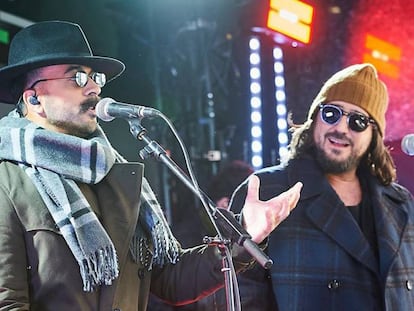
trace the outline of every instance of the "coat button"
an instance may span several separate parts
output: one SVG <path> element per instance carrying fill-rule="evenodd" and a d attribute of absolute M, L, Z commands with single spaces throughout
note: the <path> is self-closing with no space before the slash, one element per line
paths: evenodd
<path fill-rule="evenodd" d="M 340 287 L 340 282 L 338 280 L 334 279 L 335 280 L 331 280 L 328 284 L 328 288 L 331 289 L 336 289 Z"/>
<path fill-rule="evenodd" d="M 138 270 L 138 276 L 140 279 L 144 278 L 145 274 L 145 270 L 141 268 L 141 269 Z"/>
<path fill-rule="evenodd" d="M 413 282 L 411 280 L 407 280 L 406 282 L 406 286 L 407 290 L 411 291 L 413 288 Z"/>

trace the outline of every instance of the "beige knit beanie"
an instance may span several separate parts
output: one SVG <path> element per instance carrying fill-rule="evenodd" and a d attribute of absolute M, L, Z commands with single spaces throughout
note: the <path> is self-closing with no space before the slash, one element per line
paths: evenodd
<path fill-rule="evenodd" d="M 360 64 L 352 65 L 336 73 L 326 81 L 319 93 L 313 101 L 308 114 L 308 120 L 312 118 L 320 103 L 327 103 L 335 100 L 348 102 L 364 109 L 375 121 L 378 125 L 381 134 L 383 137 L 386 125 L 385 114 L 388 104 L 388 93 L 385 85 L 378 77 L 375 67 L 371 63 Z"/>

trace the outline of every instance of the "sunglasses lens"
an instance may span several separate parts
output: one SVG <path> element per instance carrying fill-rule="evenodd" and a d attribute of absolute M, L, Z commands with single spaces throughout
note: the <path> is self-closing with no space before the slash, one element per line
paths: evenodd
<path fill-rule="evenodd" d="M 87 73 L 80 71 L 76 73 L 75 77 L 76 83 L 77 83 L 79 87 L 84 87 L 87 85 L 89 77 Z M 103 73 L 101 73 L 95 72 L 91 77 L 96 84 L 100 87 L 103 87 L 106 83 L 106 75 Z"/>
<path fill-rule="evenodd" d="M 368 127 L 369 119 L 366 117 L 365 116 L 354 113 L 349 115 L 349 125 L 350 129 L 357 132 L 361 132 L 365 130 Z"/>
<path fill-rule="evenodd" d="M 327 123 L 332 125 L 337 123 L 338 121 L 342 116 L 342 111 L 338 108 L 334 106 L 326 105 L 324 106 L 323 106 L 321 110 L 321 114 L 323 121 Z"/>
<path fill-rule="evenodd" d="M 99 87 L 103 87 L 106 83 L 106 75 L 103 73 L 99 73 L 97 72 L 93 74 L 92 78 Z"/>
<path fill-rule="evenodd" d="M 80 71 L 76 73 L 75 78 L 76 82 L 79 87 L 85 87 L 88 81 L 88 75 L 84 72 L 83 72 Z"/>
<path fill-rule="evenodd" d="M 335 125 L 340 119 L 344 115 L 348 117 L 347 119 L 348 125 L 350 129 L 356 132 L 361 132 L 365 130 L 369 126 L 370 120 L 369 118 L 359 113 L 351 112 L 348 113 L 343 111 L 342 109 L 333 105 L 327 105 L 321 106 L 321 114 L 322 120 L 326 123 L 331 125 Z"/>

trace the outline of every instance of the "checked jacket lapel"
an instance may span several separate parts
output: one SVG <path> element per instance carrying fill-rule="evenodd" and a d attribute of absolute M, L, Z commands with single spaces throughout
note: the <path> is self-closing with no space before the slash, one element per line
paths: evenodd
<path fill-rule="evenodd" d="M 307 214 L 311 221 L 322 231 L 332 239 L 353 257 L 375 273 L 378 274 L 378 263 L 371 248 L 369 243 L 365 237 L 356 221 L 351 214 L 335 194 L 333 190 L 324 193 L 309 206 L 307 210 Z"/>
<path fill-rule="evenodd" d="M 380 272 L 382 277 L 385 278 L 398 252 L 403 241 L 404 235 L 407 231 L 408 215 L 406 211 L 394 203 L 394 201 L 404 201 L 397 192 L 392 189 L 388 189 L 384 190 L 384 193 L 379 193 L 379 191 L 374 189 L 372 192 L 373 196 L 372 203 L 380 208 L 374 208 L 374 216 L 378 225 L 376 229 L 379 247 L 380 265 Z M 393 200 L 388 200 L 389 198 Z"/>

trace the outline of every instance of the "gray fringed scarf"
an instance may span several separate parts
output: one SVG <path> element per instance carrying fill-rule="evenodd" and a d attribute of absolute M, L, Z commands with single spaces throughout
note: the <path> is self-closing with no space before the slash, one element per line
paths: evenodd
<path fill-rule="evenodd" d="M 118 277 L 118 265 L 116 253 L 113 243 L 86 200 L 75 182 L 77 181 L 88 184 L 96 184 L 104 178 L 116 161 L 125 161 L 111 146 L 99 125 L 94 137 L 90 139 L 84 139 L 69 135 L 48 131 L 25 119 L 16 117 L 17 113 L 13 112 L 0 120 L 0 158 L 17 162 L 24 170 L 34 183 L 79 265 L 85 291 L 93 291 L 95 287 L 102 284 L 110 285 L 114 279 Z M 150 270 L 153 263 L 162 265 L 167 262 L 176 263 L 178 256 L 179 246 L 166 222 L 159 205 L 148 183 L 144 178 L 142 189 L 140 214 L 139 221 L 141 225 L 137 225 L 136 232 L 130 246 L 131 253 L 135 261 L 139 260 Z M 154 253 L 149 252 L 148 243 L 142 230 L 150 234 L 154 248 Z"/>

